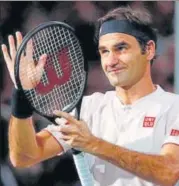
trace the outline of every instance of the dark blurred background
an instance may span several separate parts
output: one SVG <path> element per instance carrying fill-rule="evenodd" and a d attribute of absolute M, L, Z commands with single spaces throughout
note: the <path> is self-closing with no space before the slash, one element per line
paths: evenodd
<path fill-rule="evenodd" d="M 173 80 L 175 43 L 174 42 L 174 2 L 172 1 L 121 1 L 48 1 L 17 1 L 13 2 L 7 1 L 0 1 L 0 44 L 4 43 L 7 44 L 7 38 L 9 34 L 13 34 L 17 31 L 21 31 L 24 35 L 34 27 L 43 22 L 52 20 L 61 21 L 65 21 L 76 29 L 80 40 L 82 44 L 87 61 L 89 65 L 89 73 L 88 86 L 86 94 L 90 94 L 97 91 L 102 92 L 113 89 L 112 88 L 102 72 L 98 55 L 96 50 L 96 46 L 93 41 L 94 33 L 94 27 L 93 23 L 104 14 L 111 9 L 121 6 L 130 6 L 135 9 L 147 8 L 151 12 L 154 21 L 154 25 L 158 30 L 158 45 L 157 54 L 158 56 L 153 65 L 152 70 L 153 81 L 157 84 L 159 84 L 166 90 L 173 92 L 174 88 Z M 0 51 L 0 79 L 1 101 L 0 145 L 0 161 L 1 169 L 0 186 L 62 186 L 75 186 L 80 185 L 74 164 L 70 153 L 62 155 L 25 169 L 13 168 L 9 160 L 8 153 L 8 137 L 7 139 L 8 122 L 10 115 L 10 104 L 12 85 L 2 54 Z M 35 126 L 37 131 L 38 131 L 47 126 L 48 122 L 43 118 L 38 115 L 35 115 Z"/>

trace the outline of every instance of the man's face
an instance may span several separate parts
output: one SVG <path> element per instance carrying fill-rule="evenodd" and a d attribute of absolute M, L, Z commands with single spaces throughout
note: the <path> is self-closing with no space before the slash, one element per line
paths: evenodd
<path fill-rule="evenodd" d="M 149 64 L 147 58 L 145 54 L 142 54 L 140 46 L 138 42 L 135 37 L 126 34 L 120 33 L 112 33 L 101 36 L 99 40 L 99 51 L 101 59 L 102 67 L 111 84 L 112 85 L 116 87 L 116 86 L 125 87 L 130 87 L 137 83 L 144 75 L 146 71 L 147 64 Z"/>

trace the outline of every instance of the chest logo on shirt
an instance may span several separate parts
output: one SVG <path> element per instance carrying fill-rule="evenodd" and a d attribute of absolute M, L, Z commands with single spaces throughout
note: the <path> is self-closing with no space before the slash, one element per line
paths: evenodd
<path fill-rule="evenodd" d="M 156 117 L 151 117 L 145 116 L 144 119 L 143 123 L 143 127 L 152 127 L 150 128 L 154 127 L 154 125 Z"/>
<path fill-rule="evenodd" d="M 179 130 L 173 129 L 172 128 L 170 135 L 173 136 L 179 136 Z"/>

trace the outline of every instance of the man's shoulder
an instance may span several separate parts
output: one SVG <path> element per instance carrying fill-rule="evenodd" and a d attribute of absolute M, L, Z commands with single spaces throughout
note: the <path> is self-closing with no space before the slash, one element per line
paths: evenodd
<path fill-rule="evenodd" d="M 161 87 L 158 85 L 157 88 L 158 86 L 156 93 L 152 94 L 155 96 L 151 96 L 159 103 L 166 104 L 166 103 L 170 105 L 174 103 L 174 102 L 179 103 L 179 94 L 174 93 L 170 92 L 169 92 L 165 90 Z"/>
<path fill-rule="evenodd" d="M 90 95 L 84 96 L 82 103 L 80 117 L 85 121 L 87 121 L 89 126 L 90 126 L 91 116 L 95 115 L 94 114 L 94 112 L 98 112 L 100 109 L 104 107 L 104 105 L 109 104 L 113 98 L 114 94 L 115 96 L 115 92 L 113 91 L 109 91 L 104 93 L 96 92 Z"/>
<path fill-rule="evenodd" d="M 84 96 L 82 103 L 82 110 L 86 111 L 85 110 L 87 109 L 89 113 L 90 110 L 97 110 L 97 109 L 102 107 L 107 104 L 108 104 L 113 100 L 115 95 L 115 91 L 108 91 L 104 93 L 96 92 L 90 95 Z"/>
<path fill-rule="evenodd" d="M 179 103 L 179 94 L 174 93 L 165 91 L 163 95 L 165 100 L 169 102 L 170 102 L 170 101 Z"/>
<path fill-rule="evenodd" d="M 113 98 L 115 95 L 115 91 L 108 91 L 104 93 L 99 92 L 91 93 L 93 94 L 84 96 L 83 101 L 86 101 L 84 102 L 88 101 L 92 102 L 95 101 L 93 102 L 99 101 L 100 101 L 100 102 L 105 100 L 109 100 L 113 99 Z"/>
<path fill-rule="evenodd" d="M 179 95 L 175 93 L 165 91 L 161 96 L 158 101 L 163 107 L 164 108 L 169 108 L 168 112 L 169 110 L 172 114 L 174 112 L 178 113 L 179 97 Z"/>

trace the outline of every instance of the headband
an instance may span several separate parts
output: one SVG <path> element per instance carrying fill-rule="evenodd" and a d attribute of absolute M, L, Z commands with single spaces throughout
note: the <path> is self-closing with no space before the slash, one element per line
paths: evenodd
<path fill-rule="evenodd" d="M 133 24 L 126 20 L 109 20 L 107 21 L 106 21 L 101 25 L 99 33 L 99 37 L 100 37 L 106 34 L 113 33 L 123 33 L 136 37 L 145 37 L 146 39 L 147 34 L 143 33 L 143 31 L 145 32 L 149 32 L 149 29 L 148 29 L 144 26 L 145 27 L 137 26 L 137 24 Z M 149 38 L 150 36 L 148 36 L 148 41 L 149 40 L 153 38 Z"/>

